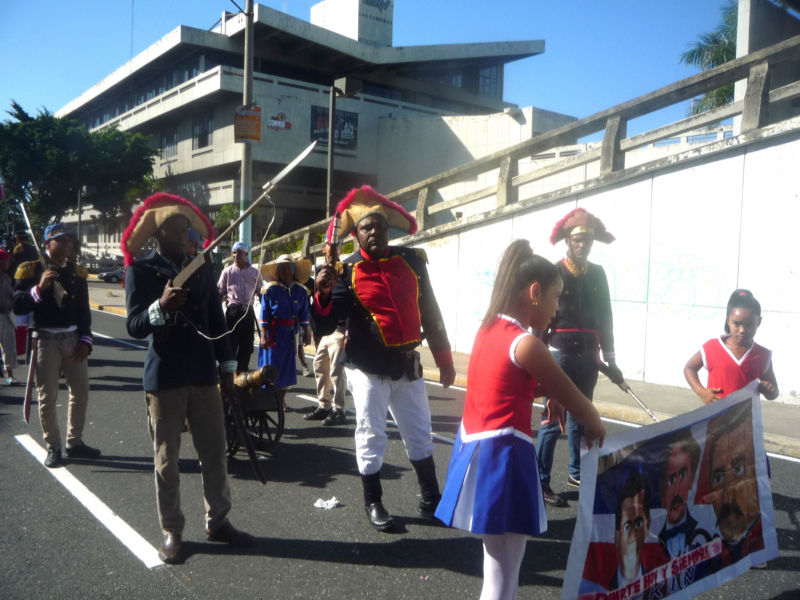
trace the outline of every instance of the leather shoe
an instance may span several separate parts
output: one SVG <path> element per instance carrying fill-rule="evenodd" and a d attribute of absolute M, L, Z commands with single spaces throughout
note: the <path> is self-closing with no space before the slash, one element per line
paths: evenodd
<path fill-rule="evenodd" d="M 180 535 L 172 533 L 166 533 L 163 542 L 158 551 L 158 556 L 164 563 L 171 564 L 176 564 L 181 562 L 182 539 Z"/>
<path fill-rule="evenodd" d="M 330 409 L 323 408 L 318 406 L 313 412 L 307 414 L 302 418 L 305 420 L 325 420 L 331 412 Z"/>
<path fill-rule="evenodd" d="M 441 494 L 437 494 L 437 496 L 432 498 L 421 498 L 418 507 L 419 514 L 423 517 L 430 519 L 434 518 L 434 514 L 441 498 Z"/>
<path fill-rule="evenodd" d="M 370 524 L 380 531 L 384 532 L 394 528 L 394 521 L 380 501 L 375 503 L 366 504 L 365 508 Z"/>
<path fill-rule="evenodd" d="M 333 408 L 327 416 L 323 421 L 323 425 L 326 426 L 340 425 L 346 423 L 346 419 L 345 410 L 338 408 Z"/>
<path fill-rule="evenodd" d="M 93 448 L 83 443 L 76 446 L 66 446 L 66 455 L 71 458 L 92 459 L 96 459 L 101 455 L 101 451 L 99 449 Z"/>
<path fill-rule="evenodd" d="M 237 547 L 250 547 L 255 546 L 256 542 L 254 536 L 239 530 L 226 521 L 223 525 L 212 531 L 207 528 L 205 531 L 209 541 L 213 541 L 225 543 Z"/>
<path fill-rule="evenodd" d="M 52 468 L 59 467 L 63 465 L 62 454 L 60 449 L 49 449 L 46 457 L 44 463 L 45 467 Z"/>
<path fill-rule="evenodd" d="M 552 505 L 556 507 L 569 507 L 567 500 L 560 495 L 554 492 L 553 491 L 548 483 L 542 483 L 542 488 L 543 498 L 546 503 Z"/>

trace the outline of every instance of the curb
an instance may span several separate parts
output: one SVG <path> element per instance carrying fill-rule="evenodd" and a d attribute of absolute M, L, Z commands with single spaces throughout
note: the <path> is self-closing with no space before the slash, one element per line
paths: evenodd
<path fill-rule="evenodd" d="M 114 306 L 108 306 L 96 303 L 90 301 L 90 308 L 93 309 L 106 312 L 122 316 L 127 316 L 127 312 L 125 308 Z"/>

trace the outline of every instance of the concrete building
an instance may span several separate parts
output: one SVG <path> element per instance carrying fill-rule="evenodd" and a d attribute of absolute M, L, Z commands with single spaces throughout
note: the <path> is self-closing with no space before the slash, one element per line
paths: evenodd
<path fill-rule="evenodd" d="M 355 94 L 337 99 L 334 127 L 335 171 L 333 194 L 335 198 L 354 185 L 370 183 L 388 191 L 531 136 L 540 131 L 568 122 L 572 118 L 547 111 L 521 110 L 502 101 L 504 64 L 544 52 L 544 41 L 528 41 L 392 47 L 393 0 L 325 0 L 312 7 L 310 23 L 257 4 L 254 13 L 254 102 L 261 110 L 260 143 L 253 145 L 253 198 L 263 184 L 312 140 L 320 140 L 316 150 L 272 195 L 277 209 L 274 232 L 280 234 L 325 217 L 329 93 L 334 80 L 345 78 L 358 86 Z M 166 190 L 180 194 L 199 204 L 213 218 L 224 205 L 238 207 L 242 147 L 234 141 L 234 115 L 242 101 L 245 16 L 225 12 L 215 29 L 208 31 L 179 26 L 58 111 L 56 116 L 76 118 L 94 130 L 110 127 L 145 133 L 160 152 L 154 167 L 154 175 L 165 182 Z M 84 251 L 98 256 L 118 254 L 119 239 L 128 217 L 122 214 L 114 224 L 97 221 L 88 210 L 81 213 Z M 266 208 L 254 213 L 252 240 L 260 240 L 267 224 Z M 482 136 L 489 120 L 507 122 L 500 135 Z M 422 156 L 417 151 L 424 149 L 425 160 L 403 160 L 404 156 Z"/>

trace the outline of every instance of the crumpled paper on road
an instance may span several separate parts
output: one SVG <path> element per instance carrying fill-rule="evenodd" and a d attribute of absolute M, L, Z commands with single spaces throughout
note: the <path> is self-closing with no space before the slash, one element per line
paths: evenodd
<path fill-rule="evenodd" d="M 329 499 L 330 500 L 325 500 L 321 498 L 317 499 L 314 504 L 314 508 L 321 508 L 327 510 L 333 509 L 341 504 L 335 496 L 334 496 Z"/>

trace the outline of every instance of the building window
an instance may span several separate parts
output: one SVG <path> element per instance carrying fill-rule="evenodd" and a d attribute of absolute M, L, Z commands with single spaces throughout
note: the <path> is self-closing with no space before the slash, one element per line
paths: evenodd
<path fill-rule="evenodd" d="M 497 66 L 485 67 L 479 71 L 479 95 L 494 97 L 497 97 Z"/>
<path fill-rule="evenodd" d="M 174 157 L 177 155 L 178 143 L 178 135 L 177 128 L 161 132 L 161 141 L 160 145 L 161 159 L 166 160 Z"/>
<path fill-rule="evenodd" d="M 213 115 L 208 114 L 198 117 L 193 120 L 193 126 L 192 149 L 195 150 L 210 146 L 213 142 Z"/>

